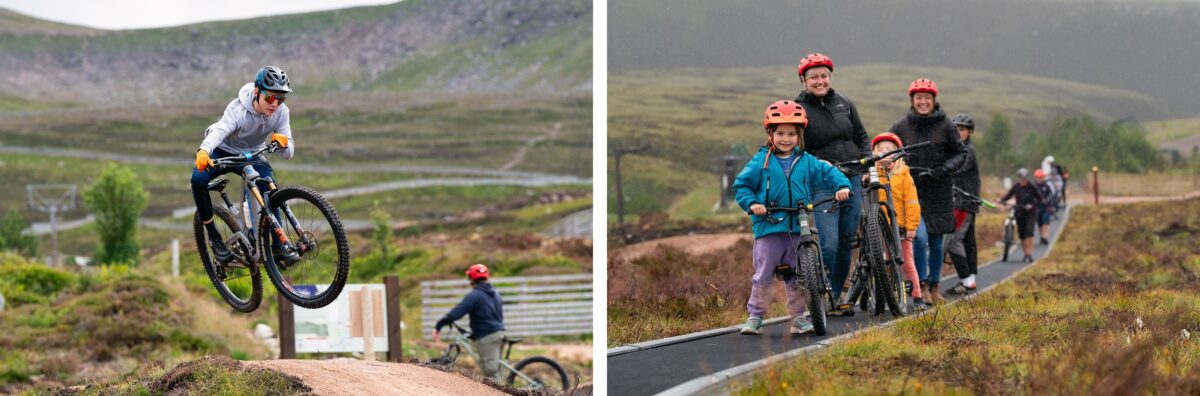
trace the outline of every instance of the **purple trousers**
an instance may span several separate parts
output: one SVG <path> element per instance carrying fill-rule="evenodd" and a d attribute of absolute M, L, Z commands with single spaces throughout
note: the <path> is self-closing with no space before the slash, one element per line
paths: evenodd
<path fill-rule="evenodd" d="M 798 264 L 794 244 L 787 233 L 775 233 L 758 238 L 754 240 L 753 255 L 754 275 L 752 279 L 752 288 L 747 307 L 751 316 L 764 317 L 769 306 L 771 297 L 770 289 L 775 280 L 775 267 L 782 262 L 790 266 L 794 272 Z M 785 283 L 789 316 L 796 317 L 804 315 L 806 299 L 797 289 L 797 277 L 791 276 Z"/>

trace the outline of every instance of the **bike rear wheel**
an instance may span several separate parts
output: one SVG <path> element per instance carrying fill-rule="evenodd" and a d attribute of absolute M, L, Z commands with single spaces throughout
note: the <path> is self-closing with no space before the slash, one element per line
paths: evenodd
<path fill-rule="evenodd" d="M 509 374 L 506 383 L 511 386 L 523 389 L 540 389 L 545 388 L 566 391 L 570 386 L 570 381 L 564 369 L 555 361 L 549 358 L 541 356 L 534 356 L 518 362 L 514 367 L 515 372 Z M 528 379 L 518 376 L 516 371 L 529 378 Z"/>
<path fill-rule="evenodd" d="M 237 244 L 231 245 L 227 242 L 225 247 L 236 254 L 232 263 L 241 263 L 237 265 L 220 265 L 211 257 L 206 229 L 197 213 L 194 217 L 194 236 L 200 259 L 219 296 L 234 309 L 241 312 L 252 312 L 261 304 L 263 289 L 262 275 L 255 263 L 242 263 L 245 252 L 240 252 Z M 225 207 L 213 206 L 214 221 L 221 235 L 228 238 L 241 231 L 241 225 Z"/>
<path fill-rule="evenodd" d="M 261 243 L 264 254 L 267 273 L 278 291 L 291 302 L 302 307 L 312 309 L 323 307 L 335 300 L 344 286 L 349 273 L 350 255 L 346 234 L 334 208 L 317 192 L 302 186 L 289 186 L 278 190 L 270 196 L 271 206 L 279 215 L 282 227 L 288 240 L 296 247 L 301 257 L 299 262 L 285 266 L 273 254 L 272 245 L 276 237 L 265 219 L 260 222 Z M 288 216 L 296 220 L 294 225 Z"/>
<path fill-rule="evenodd" d="M 826 294 L 825 282 L 827 281 L 826 275 L 821 270 L 822 265 L 818 259 L 819 251 L 815 245 L 810 244 L 799 247 L 798 263 L 802 276 L 802 282 L 808 293 L 808 308 L 815 335 L 825 335 L 827 331 L 827 311 L 825 302 Z"/>

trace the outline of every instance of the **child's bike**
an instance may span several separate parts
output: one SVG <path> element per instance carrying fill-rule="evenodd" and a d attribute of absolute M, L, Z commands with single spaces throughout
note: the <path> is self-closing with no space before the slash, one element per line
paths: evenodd
<path fill-rule="evenodd" d="M 281 147 L 273 142 L 259 151 L 212 160 L 215 167 L 240 167 L 243 181 L 242 206 L 233 204 L 225 191 L 229 179 L 219 178 L 209 183 L 208 189 L 219 193 L 224 206 L 213 204 L 214 218 L 227 248 L 234 256 L 228 263 L 217 262 L 210 253 L 208 236 L 198 214 L 194 218 L 194 234 L 200 258 L 219 295 L 237 311 L 251 312 L 261 304 L 263 289 L 261 271 L 263 267 L 279 293 L 296 305 L 311 309 L 326 306 L 339 295 L 347 279 L 350 261 L 347 237 L 334 208 L 317 192 L 302 186 L 287 186 L 276 190 L 274 180 L 259 175 L 251 165 L 267 161 L 259 155 L 273 152 Z M 280 258 L 291 250 L 301 257 L 290 265 Z M 261 191 L 256 183 L 264 180 L 270 187 L 270 191 Z"/>
<path fill-rule="evenodd" d="M 515 365 L 511 365 L 508 361 L 513 345 L 521 342 L 524 338 L 514 337 L 506 337 L 503 342 L 502 350 L 501 369 L 509 372 L 506 379 L 506 384 L 517 388 L 533 390 L 550 389 L 566 391 L 570 388 L 570 381 L 564 369 L 555 360 L 542 356 L 534 356 L 522 360 Z M 464 351 L 478 363 L 480 358 L 469 342 L 470 332 L 459 326 L 454 322 L 450 322 L 451 327 L 456 331 L 453 337 L 454 341 L 447 348 L 445 354 L 433 361 L 438 364 L 449 365 L 456 361 Z"/>
<path fill-rule="evenodd" d="M 768 206 L 764 216 L 768 222 L 774 223 L 795 220 L 800 228 L 799 242 L 793 239 L 792 243 L 795 247 L 798 264 L 794 274 L 788 274 L 800 277 L 797 287 L 803 287 L 808 293 L 807 303 L 815 335 L 825 335 L 827 331 L 827 319 L 828 307 L 832 307 L 834 303 L 826 269 L 823 263 L 818 239 L 813 237 L 818 234 L 815 225 L 810 226 L 809 217 L 814 212 L 814 208 L 828 202 L 833 202 L 834 197 L 807 204 L 801 204 L 796 207 L 786 207 Z M 782 220 L 769 216 L 773 212 L 792 213 L 796 215 Z M 832 207 L 821 212 L 833 212 L 837 210 L 836 201 Z M 777 271 L 790 269 L 785 265 L 781 265 Z M 793 237 L 789 227 L 789 238 Z"/>
<path fill-rule="evenodd" d="M 903 257 L 901 248 L 897 216 L 893 203 L 890 182 L 877 162 L 885 158 L 898 159 L 911 154 L 910 150 L 926 146 L 931 142 L 922 142 L 877 155 L 836 164 L 845 173 L 844 166 L 857 165 L 866 166 L 868 178 L 863 184 L 866 191 L 862 196 L 863 202 L 857 241 L 860 248 L 859 262 L 851 276 L 851 287 L 846 301 L 851 304 L 857 301 L 862 309 L 869 310 L 871 305 L 870 300 L 874 299 L 874 315 L 881 315 L 886 308 L 894 316 L 899 317 L 907 314 L 910 285 L 906 285 L 902 275 Z M 844 305 L 838 308 L 845 309 L 850 307 Z"/>

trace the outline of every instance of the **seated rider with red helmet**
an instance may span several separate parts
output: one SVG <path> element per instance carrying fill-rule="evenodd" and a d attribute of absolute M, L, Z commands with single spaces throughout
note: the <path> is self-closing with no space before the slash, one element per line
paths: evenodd
<path fill-rule="evenodd" d="M 485 377 L 500 381 L 500 353 L 505 334 L 503 322 L 503 310 L 501 296 L 488 281 L 489 275 L 488 268 L 482 264 L 473 264 L 466 272 L 473 290 L 464 297 L 462 301 L 434 325 L 433 337 L 435 342 L 440 341 L 440 329 L 469 314 L 471 337 L 474 342 L 473 346 L 479 355 L 479 366 Z"/>

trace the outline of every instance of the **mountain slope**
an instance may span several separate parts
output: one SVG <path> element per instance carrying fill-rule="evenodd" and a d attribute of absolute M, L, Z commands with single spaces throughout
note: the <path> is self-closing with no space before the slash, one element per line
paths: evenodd
<path fill-rule="evenodd" d="M 1195 2 L 1016 0 L 992 1 L 969 0 L 797 2 L 784 0 L 758 0 L 750 2 L 729 2 L 718 0 L 666 0 L 651 2 L 615 0 L 609 5 L 609 63 L 613 71 L 694 67 L 738 67 L 795 64 L 802 55 L 816 51 L 831 55 L 839 67 L 867 63 L 895 63 L 1028 74 L 1116 87 L 1154 96 L 1174 116 L 1196 115 L 1200 105 L 1200 69 L 1193 67 L 1200 58 L 1200 46 L 1192 45 L 1200 39 L 1200 5 Z M 1138 121 L 1150 120 L 1149 115 L 1136 117 Z"/>
<path fill-rule="evenodd" d="M 0 18 L 0 69 L 16 71 L 0 75 L 0 92 L 27 98 L 98 103 L 196 101 L 228 96 L 265 64 L 282 64 L 290 73 L 300 94 L 409 90 L 428 91 L 486 92 L 591 90 L 591 3 L 587 1 L 438 1 L 408 0 L 396 4 L 231 21 L 204 23 L 170 28 L 114 31 L 92 30 L 47 22 L 6 12 Z"/>

